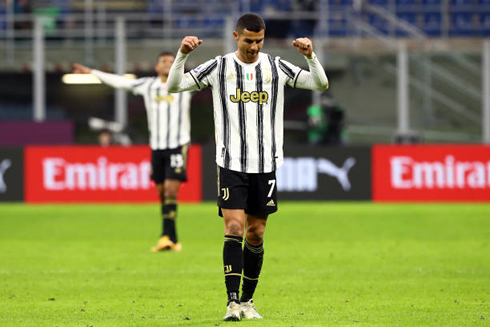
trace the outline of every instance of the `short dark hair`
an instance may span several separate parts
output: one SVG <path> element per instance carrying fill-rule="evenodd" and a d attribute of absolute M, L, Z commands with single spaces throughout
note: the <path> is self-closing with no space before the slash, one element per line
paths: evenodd
<path fill-rule="evenodd" d="M 243 32 L 244 29 L 246 29 L 253 32 L 258 32 L 262 30 L 265 30 L 265 25 L 264 21 L 261 16 L 258 15 L 253 13 L 249 13 L 242 15 L 239 19 L 236 26 L 236 32 L 239 33 Z"/>
<path fill-rule="evenodd" d="M 99 130 L 99 135 L 102 134 L 112 134 L 111 130 L 110 130 L 107 128 L 101 128 L 103 129 Z"/>
<path fill-rule="evenodd" d="M 174 53 L 163 51 L 165 52 L 161 52 L 157 57 L 157 61 L 161 58 L 159 57 L 166 56 L 171 56 L 175 58 L 175 54 L 172 54 Z"/>

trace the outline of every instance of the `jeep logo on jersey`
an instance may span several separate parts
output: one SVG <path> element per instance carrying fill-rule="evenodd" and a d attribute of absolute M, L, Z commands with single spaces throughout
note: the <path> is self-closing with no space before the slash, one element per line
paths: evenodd
<path fill-rule="evenodd" d="M 170 95 L 166 95 L 164 96 L 158 96 L 155 98 L 155 102 L 160 102 L 164 101 L 169 103 L 173 101 L 174 100 L 174 96 Z"/>
<path fill-rule="evenodd" d="M 242 102 L 247 103 L 250 101 L 257 103 L 262 104 L 267 102 L 269 96 L 267 92 L 265 91 L 258 92 L 256 91 L 251 92 L 245 91 L 240 90 L 242 89 L 237 88 L 236 91 L 236 95 L 232 95 L 230 96 L 230 100 L 234 103 Z"/>

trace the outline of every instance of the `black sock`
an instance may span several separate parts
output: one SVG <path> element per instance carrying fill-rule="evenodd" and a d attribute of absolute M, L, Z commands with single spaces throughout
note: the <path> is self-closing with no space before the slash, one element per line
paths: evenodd
<path fill-rule="evenodd" d="M 243 273 L 242 294 L 240 302 L 246 302 L 252 299 L 254 293 L 257 285 L 262 266 L 264 253 L 263 243 L 257 246 L 250 245 L 246 240 L 245 245 L 243 249 Z"/>
<path fill-rule="evenodd" d="M 242 237 L 233 236 L 225 235 L 223 251 L 223 258 L 225 277 L 225 281 L 228 297 L 228 304 L 231 302 L 235 302 L 239 303 L 239 290 L 242 272 L 243 264 Z"/>
<path fill-rule="evenodd" d="M 177 235 L 175 226 L 175 222 L 177 210 L 177 204 L 176 200 L 165 200 L 162 206 L 162 218 L 163 222 L 162 231 L 162 236 L 165 235 L 169 236 L 170 240 L 175 243 L 177 243 Z"/>

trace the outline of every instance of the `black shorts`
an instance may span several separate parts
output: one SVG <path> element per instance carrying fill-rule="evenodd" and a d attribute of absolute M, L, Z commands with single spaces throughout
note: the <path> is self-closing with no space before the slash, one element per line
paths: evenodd
<path fill-rule="evenodd" d="M 188 145 L 184 145 L 174 149 L 156 150 L 152 150 L 152 158 L 151 156 L 152 168 L 151 178 L 155 183 L 159 184 L 163 183 L 165 179 L 175 179 L 181 181 L 187 181 L 186 171 L 187 161 Z"/>
<path fill-rule="evenodd" d="M 222 216 L 221 209 L 244 209 L 246 214 L 253 215 L 258 215 L 262 216 L 271 214 L 277 211 L 277 192 L 275 171 L 268 173 L 246 173 L 238 172 L 222 168 L 218 166 L 218 198 L 217 202 L 219 209 L 219 215 Z"/>

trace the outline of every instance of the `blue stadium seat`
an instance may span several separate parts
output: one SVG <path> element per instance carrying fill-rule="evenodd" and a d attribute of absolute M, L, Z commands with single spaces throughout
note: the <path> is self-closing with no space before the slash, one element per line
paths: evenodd
<path fill-rule="evenodd" d="M 150 13 L 161 13 L 163 10 L 163 3 L 159 1 L 153 0 L 148 3 L 147 10 Z"/>
<path fill-rule="evenodd" d="M 397 17 L 412 25 L 417 27 L 421 29 L 423 28 L 423 18 L 422 14 L 414 12 L 405 12 L 401 13 L 397 13 Z M 403 30 L 399 30 L 395 31 L 397 36 L 406 36 L 408 33 Z"/>
<path fill-rule="evenodd" d="M 4 20 L 6 19 L 5 15 L 7 11 L 5 7 L 5 1 L 1 1 L 0 4 L 0 19 L 1 17 L 0 24 L 0 30 L 3 30 L 7 28 L 7 22 Z"/>
<path fill-rule="evenodd" d="M 423 26 L 421 27 L 424 32 L 430 36 L 441 36 L 442 30 L 442 16 L 440 12 L 434 12 L 432 13 L 425 13 L 423 16 Z"/>
<path fill-rule="evenodd" d="M 331 6 L 338 7 L 348 7 L 352 6 L 353 2 L 353 0 L 328 0 L 328 3 L 331 8 Z"/>
<path fill-rule="evenodd" d="M 401 13 L 397 13 L 397 15 L 396 15 L 398 18 L 403 20 L 413 25 L 416 25 L 417 21 L 417 14 L 415 13 L 408 12 L 405 12 Z"/>
<path fill-rule="evenodd" d="M 396 0 L 395 2 L 397 6 L 412 6 L 417 5 L 416 0 Z"/>
<path fill-rule="evenodd" d="M 331 15 L 330 15 L 328 20 L 329 28 L 328 34 L 331 36 L 342 37 L 347 36 L 348 32 L 348 24 L 347 20 L 344 15 L 340 14 L 333 14 Z"/>
<path fill-rule="evenodd" d="M 480 16 L 480 27 L 481 35 L 484 36 L 489 36 L 490 34 L 490 12 L 485 12 L 487 13 L 481 13 Z"/>
<path fill-rule="evenodd" d="M 261 12 L 262 10 L 262 1 L 258 0 L 251 0 L 250 3 L 250 10 L 253 12 Z M 240 6 L 240 10 L 243 10 L 242 5 L 243 7 L 243 3 L 241 1 Z"/>
<path fill-rule="evenodd" d="M 452 6 L 456 7 L 461 6 L 469 6 L 473 4 L 475 2 L 472 0 L 450 0 L 451 7 Z"/>
<path fill-rule="evenodd" d="M 462 13 L 458 12 L 456 13 L 452 13 L 450 19 L 450 23 L 451 25 L 448 33 L 452 36 L 474 36 L 479 34 L 478 26 L 475 26 L 474 15 L 473 13 Z"/>
<path fill-rule="evenodd" d="M 183 28 L 196 28 L 200 25 L 198 20 L 196 19 L 191 18 L 187 18 L 183 17 L 185 18 L 180 18 L 175 21 L 175 23 L 176 27 Z"/>
<path fill-rule="evenodd" d="M 382 6 L 387 6 L 388 4 L 388 0 L 368 0 L 369 5 L 370 4 Z"/>
<path fill-rule="evenodd" d="M 422 3 L 422 4 L 426 6 L 435 5 L 440 5 L 442 4 L 442 0 L 423 0 Z"/>
<path fill-rule="evenodd" d="M 251 0 L 250 3 L 250 11 L 253 12 L 257 12 L 259 13 L 264 11 L 264 9 L 272 9 L 276 11 L 287 11 L 291 10 L 290 1 L 288 0 Z M 239 6 L 240 11 L 246 9 L 243 7 L 244 3 L 240 1 Z"/>
<path fill-rule="evenodd" d="M 225 22 L 224 18 L 206 18 L 204 22 L 205 26 L 209 28 L 222 28 L 225 26 Z"/>
<path fill-rule="evenodd" d="M 389 24 L 387 20 L 378 16 L 379 15 L 372 14 L 368 14 L 367 17 L 367 22 L 372 26 L 382 33 L 387 34 L 389 29 Z"/>
<path fill-rule="evenodd" d="M 275 6 L 277 10 L 282 11 L 290 11 L 291 9 L 291 2 L 288 0 L 273 0 L 270 2 L 275 2 Z"/>
<path fill-rule="evenodd" d="M 4 30 L 6 30 L 6 23 L 5 12 L 1 6 L 0 8 L 0 35 L 4 34 Z"/>

